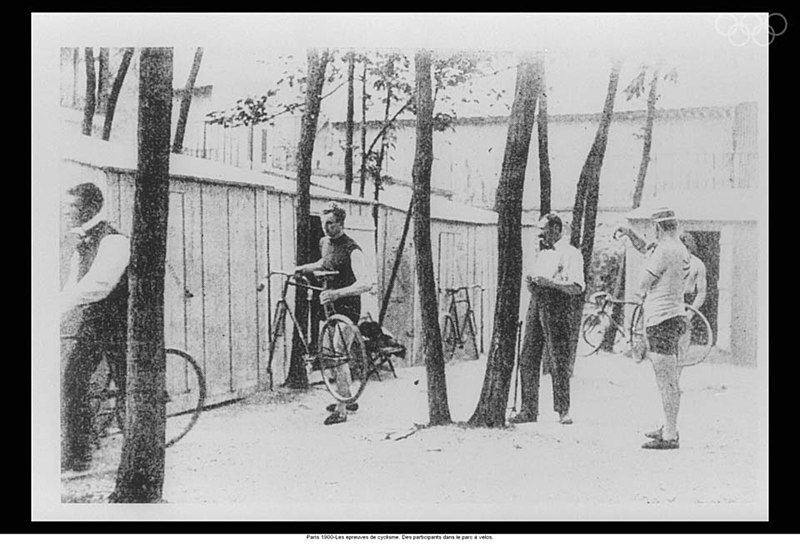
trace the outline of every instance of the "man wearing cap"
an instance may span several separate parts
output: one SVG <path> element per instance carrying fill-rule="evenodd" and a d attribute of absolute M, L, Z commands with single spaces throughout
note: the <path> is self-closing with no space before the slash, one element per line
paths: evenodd
<path fill-rule="evenodd" d="M 125 388 L 128 294 L 127 271 L 130 255 L 130 241 L 104 220 L 101 212 L 103 205 L 102 191 L 94 183 L 83 183 L 68 189 L 64 201 L 66 223 L 77 239 L 77 245 L 71 259 L 69 276 L 60 296 L 62 338 L 71 343 L 62 354 L 62 429 L 64 440 L 62 454 L 62 470 L 83 471 L 89 468 L 91 460 L 91 429 L 92 417 L 88 399 L 91 377 L 104 356 L 115 374 L 114 380 L 118 390 L 118 404 L 124 405 Z"/>
<path fill-rule="evenodd" d="M 661 208 L 652 213 L 651 220 L 655 223 L 657 244 L 645 261 L 635 298 L 643 301 L 643 310 L 650 357 L 661 397 L 665 420 L 664 426 L 645 435 L 652 439 L 641 446 L 646 449 L 679 449 L 677 422 L 680 400 L 678 356 L 679 339 L 686 329 L 684 301 L 684 290 L 690 267 L 690 254 L 678 237 L 676 216 L 671 209 Z"/>
<path fill-rule="evenodd" d="M 295 274 L 305 274 L 317 271 L 337 271 L 338 275 L 329 278 L 328 289 L 320 293 L 320 301 L 322 305 L 331 304 L 335 313 L 348 317 L 354 325 L 358 325 L 361 311 L 361 294 L 372 290 L 375 284 L 374 277 L 370 272 L 360 246 L 343 231 L 347 212 L 336 202 L 330 202 L 323 211 L 322 222 L 325 235 L 320 239 L 321 259 L 315 262 L 295 267 Z M 324 421 L 325 426 L 345 422 L 348 410 L 353 411 L 358 409 L 358 403 L 345 404 L 330 404 L 326 409 L 331 413 Z M 343 366 L 335 371 L 337 390 L 344 398 L 351 396 L 349 366 Z"/>
<path fill-rule="evenodd" d="M 531 295 L 519 365 L 522 399 L 520 412 L 511 418 L 510 423 L 537 422 L 540 373 L 543 351 L 548 351 L 553 365 L 551 372 L 553 389 L 554 409 L 559 415 L 560 424 L 572 424 L 572 419 L 569 415 L 570 401 L 570 360 L 572 356 L 570 340 L 570 297 L 582 293 L 585 289 L 582 254 L 562 236 L 562 220 L 556 213 L 548 213 L 540 219 L 539 228 L 540 251 L 531 274 L 525 278 Z"/>

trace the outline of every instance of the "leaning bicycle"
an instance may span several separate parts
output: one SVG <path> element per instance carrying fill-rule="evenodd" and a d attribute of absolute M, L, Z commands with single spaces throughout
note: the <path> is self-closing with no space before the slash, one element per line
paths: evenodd
<path fill-rule="evenodd" d="M 197 422 L 205 404 L 207 388 L 204 374 L 199 364 L 189 353 L 177 348 L 165 348 L 166 368 L 166 389 L 164 396 L 167 419 L 166 424 L 165 447 L 171 447 L 187 435 Z M 110 435 L 124 433 L 125 408 L 118 389 L 114 381 L 114 372 L 108 361 L 104 359 L 93 375 L 90 383 L 89 398 L 92 419 L 91 430 L 93 443 L 99 448 L 101 439 Z"/>
<path fill-rule="evenodd" d="M 482 286 L 478 284 L 450 288 L 445 288 L 443 291 L 447 300 L 447 312 L 441 315 L 440 324 L 443 354 L 445 362 L 452 360 L 456 347 L 463 348 L 467 347 L 471 348 L 470 355 L 472 359 L 478 359 L 480 350 L 476 336 L 477 332 L 475 315 L 470 298 L 470 291 L 474 289 L 484 290 Z M 462 317 L 459 317 L 457 304 L 465 303 L 465 310 Z M 483 338 L 481 333 L 481 343 Z"/>
<path fill-rule="evenodd" d="M 270 329 L 268 363 L 268 371 L 271 369 L 279 338 L 284 337 L 287 342 L 291 340 L 291 336 L 287 336 L 286 321 L 287 316 L 292 320 L 293 330 L 288 332 L 298 337 L 302 348 L 304 362 L 310 375 L 319 373 L 321 381 L 336 400 L 345 403 L 354 403 L 364 391 L 369 375 L 365 343 L 359 330 L 347 316 L 334 313 L 332 305 L 327 304 L 323 307 L 325 319 L 317 337 L 315 336 L 312 321 L 311 305 L 314 294 L 327 289 L 328 278 L 339 274 L 334 271 L 314 271 L 314 277 L 322 281 L 322 286 L 313 285 L 307 276 L 281 271 L 271 271 L 259 285 L 257 290 L 261 291 L 265 289 L 274 275 L 283 276 L 284 280 L 279 298 L 277 302 Z M 291 287 L 306 291 L 307 311 L 304 329 L 288 304 L 287 295 Z M 344 386 L 349 384 L 349 390 Z"/>
<path fill-rule="evenodd" d="M 596 308 L 582 320 L 579 338 L 578 355 L 589 356 L 597 353 L 607 338 L 612 339 L 609 330 L 613 331 L 613 340 L 617 341 L 616 348 L 620 344 L 626 347 L 636 361 L 642 361 L 648 352 L 642 305 L 637 302 L 614 299 L 606 291 L 599 291 L 589 297 L 589 302 Z M 688 330 L 679 341 L 678 361 L 679 366 L 691 366 L 702 362 L 709 354 L 713 345 L 713 336 L 709 322 L 701 312 L 690 305 L 685 304 Z M 621 324 L 614 319 L 610 310 L 612 304 L 619 304 L 633 308 L 628 314 L 630 318 L 627 324 Z"/>

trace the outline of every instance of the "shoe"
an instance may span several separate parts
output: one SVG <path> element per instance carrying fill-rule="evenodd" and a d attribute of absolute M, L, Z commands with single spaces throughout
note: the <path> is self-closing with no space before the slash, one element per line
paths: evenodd
<path fill-rule="evenodd" d="M 533 423 L 537 422 L 537 416 L 533 414 L 524 411 L 515 415 L 509 419 L 509 423 L 513 424 L 528 423 Z"/>
<path fill-rule="evenodd" d="M 662 426 L 657 429 L 653 431 L 647 432 L 644 435 L 649 438 L 654 439 L 660 439 L 662 438 L 663 430 L 663 426 Z"/>
<path fill-rule="evenodd" d="M 358 410 L 360 404 L 356 403 L 348 403 L 350 404 L 346 404 L 346 409 L 353 412 Z M 326 407 L 327 411 L 332 413 L 337 411 L 337 403 L 333 403 Z"/>
<path fill-rule="evenodd" d="M 324 425 L 331 425 L 340 423 L 344 422 L 348 419 L 346 415 L 338 412 L 332 412 L 324 421 Z"/>
<path fill-rule="evenodd" d="M 573 420 L 569 416 L 567 413 L 560 413 L 559 423 L 563 425 L 569 425 L 573 424 Z"/>
<path fill-rule="evenodd" d="M 679 444 L 679 440 L 676 436 L 676 438 L 671 440 L 659 439 L 654 439 L 643 444 L 641 448 L 648 449 L 678 449 L 680 445 Z"/>

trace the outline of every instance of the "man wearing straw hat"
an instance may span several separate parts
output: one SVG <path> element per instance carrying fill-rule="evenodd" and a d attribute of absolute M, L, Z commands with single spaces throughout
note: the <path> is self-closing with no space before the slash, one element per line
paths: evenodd
<path fill-rule="evenodd" d="M 680 400 L 678 354 L 679 340 L 685 329 L 684 289 L 690 268 L 690 254 L 678 237 L 677 222 L 673 209 L 661 208 L 652 213 L 651 220 L 655 223 L 657 244 L 645 261 L 636 295 L 637 299 L 643 300 L 644 317 L 650 357 L 661 397 L 665 420 L 663 427 L 645 434 L 652 439 L 641 446 L 646 449 L 679 449 L 677 422 Z"/>

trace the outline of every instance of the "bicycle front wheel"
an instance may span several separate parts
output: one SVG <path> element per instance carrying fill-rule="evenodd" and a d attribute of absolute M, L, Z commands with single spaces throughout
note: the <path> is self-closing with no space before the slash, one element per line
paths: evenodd
<path fill-rule="evenodd" d="M 192 356 L 185 351 L 173 348 L 166 348 L 167 417 L 165 447 L 171 447 L 185 436 L 195 425 L 205 403 L 207 389 L 204 375 L 201 368 Z"/>
<path fill-rule="evenodd" d="M 447 313 L 440 318 L 441 338 L 444 362 L 446 363 L 450 361 L 454 354 L 458 339 L 458 336 L 453 318 Z"/>
<path fill-rule="evenodd" d="M 611 327 L 611 318 L 605 313 L 592 313 L 583 320 L 581 327 L 581 335 L 579 340 L 578 355 L 585 357 L 592 355 L 598 351 L 604 339 L 606 331 Z"/>
<path fill-rule="evenodd" d="M 323 381 L 327 389 L 336 400 L 345 403 L 351 403 L 356 401 L 364 391 L 368 378 L 367 355 L 363 339 L 358 329 L 348 317 L 336 314 L 329 317 L 323 325 L 319 339 L 319 349 L 317 360 Z"/>
<path fill-rule="evenodd" d="M 678 366 L 690 366 L 698 364 L 704 360 L 710 352 L 713 345 L 713 335 L 710 324 L 705 316 L 698 310 L 688 304 L 685 305 L 688 317 L 687 324 L 687 329 L 679 340 L 678 349 Z"/>
<path fill-rule="evenodd" d="M 472 358 L 476 360 L 479 358 L 479 349 L 476 335 L 475 320 L 474 314 L 471 309 L 465 316 L 464 329 L 464 336 L 466 344 L 471 347 Z"/>

